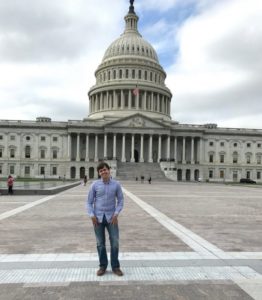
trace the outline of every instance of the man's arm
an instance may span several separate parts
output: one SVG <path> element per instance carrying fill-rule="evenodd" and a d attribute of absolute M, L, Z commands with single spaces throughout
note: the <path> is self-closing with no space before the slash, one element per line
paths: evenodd
<path fill-rule="evenodd" d="M 88 215 L 91 217 L 93 225 L 96 226 L 98 225 L 98 221 L 94 213 L 94 203 L 96 195 L 95 188 L 95 184 L 94 182 L 90 188 L 87 199 L 86 203 L 87 211 Z"/>
<path fill-rule="evenodd" d="M 116 196 L 117 200 L 117 204 L 115 210 L 114 215 L 118 215 L 121 211 L 123 209 L 124 199 L 122 189 L 119 183 L 117 183 Z"/>

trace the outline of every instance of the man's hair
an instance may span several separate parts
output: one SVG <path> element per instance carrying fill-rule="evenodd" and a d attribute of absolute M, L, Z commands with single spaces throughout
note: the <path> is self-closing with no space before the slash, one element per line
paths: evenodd
<path fill-rule="evenodd" d="M 97 167 L 97 172 L 99 172 L 99 170 L 104 168 L 104 167 L 108 169 L 109 171 L 110 167 L 106 162 L 100 162 Z"/>

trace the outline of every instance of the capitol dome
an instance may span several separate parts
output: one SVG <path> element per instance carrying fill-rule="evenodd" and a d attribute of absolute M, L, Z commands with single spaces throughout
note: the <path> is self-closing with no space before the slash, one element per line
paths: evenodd
<path fill-rule="evenodd" d="M 137 28 L 137 24 L 139 19 L 134 10 L 133 1 L 130 1 L 130 5 L 128 13 L 125 17 L 125 29 L 122 35 L 112 43 L 106 50 L 101 63 L 98 67 L 95 73 L 96 79 L 96 84 L 89 90 L 89 118 L 98 119 L 116 119 L 128 116 L 138 112 L 152 118 L 163 120 L 170 120 L 170 105 L 172 95 L 170 91 L 165 85 L 166 74 L 159 62 L 158 57 L 156 52 L 150 43 L 143 39 Z"/>

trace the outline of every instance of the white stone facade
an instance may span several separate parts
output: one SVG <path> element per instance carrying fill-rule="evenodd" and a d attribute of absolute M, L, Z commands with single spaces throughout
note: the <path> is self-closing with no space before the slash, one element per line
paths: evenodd
<path fill-rule="evenodd" d="M 96 177 L 96 166 L 98 161 L 105 160 L 111 164 L 113 176 L 117 176 L 117 162 L 144 162 L 149 163 L 158 162 L 165 175 L 173 180 L 192 181 L 201 180 L 229 182 L 237 181 L 241 178 L 250 178 L 262 183 L 262 130 L 219 128 L 216 124 L 196 125 L 180 124 L 170 119 L 170 108 L 172 95 L 165 85 L 166 74 L 160 65 L 155 51 L 151 45 L 142 38 L 137 29 L 138 18 L 134 11 L 134 7 L 130 6 L 128 14 L 125 18 L 126 24 L 125 30 L 121 37 L 112 43 L 106 51 L 102 61 L 95 73 L 96 77 L 96 85 L 89 90 L 89 115 L 86 119 L 77 121 L 55 122 L 48 118 L 39 118 L 35 121 L 16 121 L 0 120 L 0 177 L 6 177 L 10 174 L 22 177 L 57 178 L 82 178 L 85 174 L 90 178 Z"/>

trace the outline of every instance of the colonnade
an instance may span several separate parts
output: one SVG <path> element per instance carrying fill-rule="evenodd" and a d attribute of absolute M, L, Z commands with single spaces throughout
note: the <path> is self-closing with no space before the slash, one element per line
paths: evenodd
<path fill-rule="evenodd" d="M 203 159 L 200 154 L 203 153 L 203 143 L 201 137 L 191 136 L 173 136 L 169 134 L 159 134 L 143 133 L 139 134 L 135 133 L 105 133 L 101 134 L 81 133 L 73 133 L 68 136 L 68 159 L 78 161 L 98 161 L 104 159 L 109 159 L 118 160 L 122 162 L 130 161 L 131 162 L 149 162 L 172 161 L 183 164 L 191 164 L 200 163 Z"/>
<path fill-rule="evenodd" d="M 160 93 L 156 93 L 151 91 L 141 90 L 134 94 L 134 89 L 124 89 L 120 90 L 116 90 L 101 92 L 90 96 L 90 114 L 103 110 L 126 109 L 140 109 L 149 111 L 153 111 L 163 113 L 169 115 L 170 113 L 170 98 L 166 95 Z"/>

